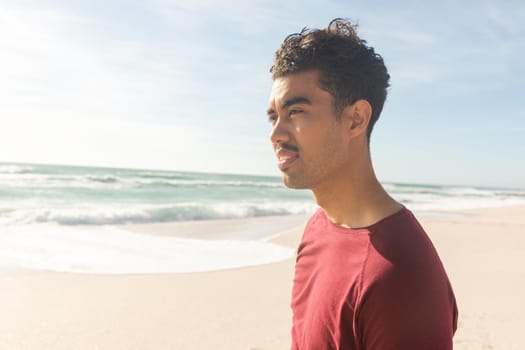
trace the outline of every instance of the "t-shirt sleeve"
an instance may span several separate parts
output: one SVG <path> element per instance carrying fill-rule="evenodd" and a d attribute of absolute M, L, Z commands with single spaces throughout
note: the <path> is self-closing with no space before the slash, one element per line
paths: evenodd
<path fill-rule="evenodd" d="M 362 342 L 362 348 L 368 350 L 389 350 L 436 349 L 443 350 L 452 349 L 452 339 L 456 327 L 457 311 L 453 294 L 447 277 L 440 269 L 432 266 L 392 266 L 368 283 L 363 293 L 356 317 L 356 329 Z"/>

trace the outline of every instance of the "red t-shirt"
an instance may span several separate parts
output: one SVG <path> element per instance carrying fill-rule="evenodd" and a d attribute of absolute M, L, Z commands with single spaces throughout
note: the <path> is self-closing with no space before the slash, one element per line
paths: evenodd
<path fill-rule="evenodd" d="M 396 213 L 366 228 L 350 229 L 333 224 L 322 209 L 318 210 L 308 222 L 298 251 L 292 296 L 293 325 L 292 330 L 292 350 L 312 350 L 337 349 L 373 350 L 452 349 L 452 338 L 457 326 L 458 313 L 455 298 L 447 276 L 437 253 L 430 240 L 412 213 L 404 207 Z"/>

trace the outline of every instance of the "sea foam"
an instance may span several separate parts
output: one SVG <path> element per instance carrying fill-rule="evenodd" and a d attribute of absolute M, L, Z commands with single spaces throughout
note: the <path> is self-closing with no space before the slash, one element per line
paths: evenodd
<path fill-rule="evenodd" d="M 90 227 L 70 227 L 55 225 L 27 225 L 0 228 L 0 265 L 14 266 L 32 269 L 62 272 L 93 274 L 140 274 L 194 272 L 227 269 L 264 264 L 291 258 L 295 252 L 291 249 L 263 241 L 209 240 L 186 239 L 130 232 L 122 229 L 108 226 Z"/>

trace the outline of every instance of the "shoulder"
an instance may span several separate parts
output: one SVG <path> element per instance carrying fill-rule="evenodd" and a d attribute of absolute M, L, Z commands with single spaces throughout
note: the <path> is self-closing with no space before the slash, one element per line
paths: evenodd
<path fill-rule="evenodd" d="M 420 347 L 405 346 L 406 349 L 425 348 L 422 344 L 448 344 L 443 349 L 447 348 L 456 326 L 457 312 L 454 296 L 448 278 L 437 253 L 426 233 L 410 211 L 406 210 L 390 220 L 386 220 L 372 230 L 370 237 L 370 247 L 367 259 L 363 268 L 361 288 L 357 304 L 358 326 L 367 342 L 383 345 L 376 347 L 369 347 L 385 349 L 384 345 L 389 342 L 393 344 L 416 344 Z M 384 337 L 377 337 L 379 329 L 390 329 Z"/>
<path fill-rule="evenodd" d="M 414 285 L 417 291 L 422 289 L 421 285 L 442 289 L 447 287 L 448 281 L 444 268 L 437 252 L 430 239 L 413 214 L 407 209 L 403 209 L 399 213 L 371 228 L 368 257 L 363 270 L 363 287 L 384 288 L 393 293 L 392 289 L 404 289 Z"/>
<path fill-rule="evenodd" d="M 390 267 L 413 267 L 425 262 L 439 262 L 439 258 L 433 245 L 426 232 L 415 217 L 412 212 L 405 208 L 399 211 L 399 212 L 371 227 L 370 234 L 371 252 L 378 258 L 382 260 L 388 261 Z"/>
<path fill-rule="evenodd" d="M 403 305 L 423 305 L 432 300 L 439 304 L 441 299 L 444 305 L 450 303 L 451 291 L 450 284 L 444 268 L 436 250 L 426 233 L 413 214 L 409 210 L 405 209 L 400 213 L 372 228 L 370 237 L 368 254 L 362 272 L 361 295 L 361 302 L 365 302 L 369 298 L 373 298 L 378 305 L 396 300 Z"/>

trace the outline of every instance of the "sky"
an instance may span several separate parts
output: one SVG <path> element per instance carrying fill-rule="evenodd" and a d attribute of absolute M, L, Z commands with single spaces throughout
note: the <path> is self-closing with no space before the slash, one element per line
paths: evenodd
<path fill-rule="evenodd" d="M 386 182 L 525 188 L 525 113 L 522 104 L 525 94 L 525 3 L 520 1 L 368 1 L 180 0 L 0 0 L 0 162 L 59 164 L 247 174 L 280 175 L 268 139 L 270 129 L 266 112 L 272 82 L 269 71 L 275 51 L 288 34 L 299 32 L 303 27 L 323 28 L 335 17 L 348 18 L 359 25 L 358 32 L 383 58 L 391 76 L 391 85 L 386 103 L 371 139 L 371 149 L 374 166 L 380 180 Z"/>

